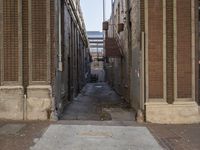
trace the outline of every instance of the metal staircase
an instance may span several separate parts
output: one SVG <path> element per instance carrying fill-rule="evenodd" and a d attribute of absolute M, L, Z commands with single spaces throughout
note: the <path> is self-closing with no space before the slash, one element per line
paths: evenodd
<path fill-rule="evenodd" d="M 119 57 L 123 57 L 123 50 L 119 35 L 117 32 L 115 27 L 113 27 L 113 32 L 112 30 L 113 34 L 112 37 L 110 37 L 106 36 L 105 39 L 105 51 L 106 57 L 114 58 Z"/>
<path fill-rule="evenodd" d="M 116 38 L 106 38 L 105 41 L 105 51 L 106 49 L 105 53 L 106 51 L 106 56 L 109 57 L 121 57 L 120 49 L 115 39 Z"/>

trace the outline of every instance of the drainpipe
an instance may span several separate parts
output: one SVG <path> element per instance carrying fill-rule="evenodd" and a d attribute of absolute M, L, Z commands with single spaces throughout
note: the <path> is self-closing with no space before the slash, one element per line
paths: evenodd
<path fill-rule="evenodd" d="M 27 94 L 24 94 L 23 101 L 23 120 L 27 120 Z"/>
<path fill-rule="evenodd" d="M 61 37 L 62 39 L 61 34 L 61 1 L 59 0 L 58 3 L 58 45 L 59 43 L 58 52 L 58 70 L 61 71 L 63 70 L 62 65 L 62 46 L 61 43 L 62 45 L 61 40 L 62 40 Z"/>

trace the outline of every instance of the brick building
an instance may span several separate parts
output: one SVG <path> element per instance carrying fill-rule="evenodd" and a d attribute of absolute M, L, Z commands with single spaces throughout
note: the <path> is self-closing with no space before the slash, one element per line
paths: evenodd
<path fill-rule="evenodd" d="M 107 66 L 113 66 L 107 69 L 107 74 L 112 77 L 109 81 L 118 92 L 137 110 L 141 110 L 145 113 L 146 121 L 158 123 L 189 123 L 200 122 L 199 106 L 197 105 L 198 97 L 198 0 L 127 0 L 115 0 L 113 4 L 113 9 L 111 17 L 109 21 L 104 23 L 104 27 L 107 37 L 105 41 L 106 50 L 106 54 L 108 58 Z M 110 43 L 118 43 L 118 45 L 114 47 Z"/>
<path fill-rule="evenodd" d="M 105 33 L 106 37 L 105 42 L 107 60 L 106 65 L 106 77 L 109 82 L 121 96 L 130 103 L 133 108 L 143 111 L 147 121 L 158 123 L 191 123 L 200 122 L 199 106 L 197 105 L 198 97 L 198 0 L 115 0 L 113 4 L 113 10 L 110 20 L 104 24 Z M 87 36 L 80 6 L 80 0 L 0 0 L 0 118 L 6 119 L 23 120 L 43 120 L 51 118 L 55 116 L 60 116 L 66 103 L 74 98 L 80 91 L 86 82 L 90 71 L 89 66 L 90 61 Z"/>
<path fill-rule="evenodd" d="M 6 119 L 23 120 L 21 119 L 28 120 L 47 119 L 54 116 L 55 113 L 60 114 L 67 101 L 73 99 L 84 85 L 87 77 L 85 76 L 89 70 L 88 66 L 89 56 L 88 43 L 79 0 L 0 0 L 0 83 L 0 118 Z"/>

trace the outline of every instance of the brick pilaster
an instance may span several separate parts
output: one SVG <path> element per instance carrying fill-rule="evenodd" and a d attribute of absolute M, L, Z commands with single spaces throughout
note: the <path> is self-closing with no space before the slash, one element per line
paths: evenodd
<path fill-rule="evenodd" d="M 166 41 L 167 55 L 166 53 L 167 59 L 167 102 L 169 103 L 173 103 L 174 99 L 174 75 L 173 77 L 174 69 L 174 32 L 173 13 L 174 13 L 173 8 L 173 0 L 167 0 L 166 3 L 166 29 L 167 33 L 166 37 Z"/>
<path fill-rule="evenodd" d="M 31 1 L 29 0 L 29 80 L 30 84 L 45 84 L 50 83 L 50 51 L 51 47 L 50 36 L 50 0 L 43 1 L 37 0 Z"/>
<path fill-rule="evenodd" d="M 154 99 L 163 99 L 164 95 L 163 72 L 163 30 L 164 32 L 163 25 L 163 1 L 161 0 L 153 0 L 150 2 L 148 2 L 148 55 L 148 71 L 149 77 L 148 81 L 149 87 L 149 98 Z"/>
<path fill-rule="evenodd" d="M 21 85 L 22 77 L 22 26 L 22 14 L 21 10 L 22 6 L 22 1 L 20 0 L 14 0 L 16 1 L 10 0 L 2 0 L 1 2 L 3 7 L 1 17 L 2 22 L 1 27 L 2 32 L 1 39 L 1 85 L 11 85 L 9 84 L 16 85 Z"/>

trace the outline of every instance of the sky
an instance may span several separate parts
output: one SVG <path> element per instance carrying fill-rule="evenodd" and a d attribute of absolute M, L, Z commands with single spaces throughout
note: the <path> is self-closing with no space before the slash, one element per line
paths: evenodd
<path fill-rule="evenodd" d="M 81 1 L 81 5 L 85 22 L 87 31 L 102 31 L 103 14 L 103 0 L 79 0 Z M 111 0 L 105 0 L 106 6 L 106 20 L 110 18 L 111 10 Z"/>

